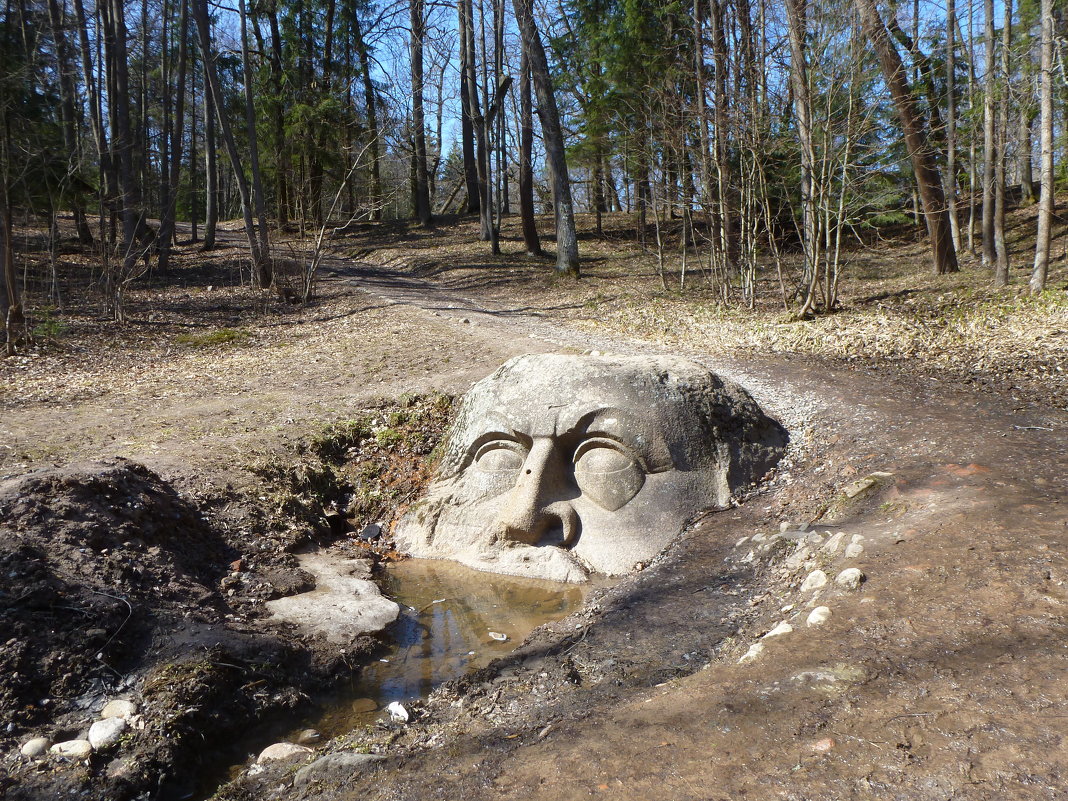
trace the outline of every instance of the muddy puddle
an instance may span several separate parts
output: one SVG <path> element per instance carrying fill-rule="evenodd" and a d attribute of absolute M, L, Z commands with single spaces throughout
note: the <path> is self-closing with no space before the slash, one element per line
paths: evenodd
<path fill-rule="evenodd" d="M 461 676 L 513 651 L 535 627 L 561 618 L 580 608 L 594 584 L 576 585 L 483 573 L 452 562 L 413 559 L 388 566 L 381 583 L 383 592 L 402 606 L 400 618 L 387 630 L 390 646 L 380 659 L 363 668 L 350 685 L 329 700 L 323 713 L 302 723 L 321 732 L 323 739 L 338 736 L 382 718 L 385 706 L 394 701 L 404 702 L 425 697 L 439 684 Z"/>
<path fill-rule="evenodd" d="M 236 778 L 247 766 L 247 759 L 274 741 L 299 741 L 302 730 L 313 729 L 320 733 L 318 744 L 388 718 L 386 708 L 393 700 L 405 704 L 425 697 L 440 684 L 459 677 L 513 651 L 535 627 L 562 618 L 581 608 L 589 592 L 612 582 L 606 580 L 580 585 L 507 576 L 476 571 L 453 562 L 413 559 L 389 565 L 378 578 L 383 594 L 401 604 L 400 618 L 384 632 L 385 647 L 346 684 L 328 696 L 317 698 L 317 707 L 305 715 L 266 726 L 231 752 L 231 766 L 215 781 L 208 779 L 195 798 L 209 798 L 220 780 Z"/>

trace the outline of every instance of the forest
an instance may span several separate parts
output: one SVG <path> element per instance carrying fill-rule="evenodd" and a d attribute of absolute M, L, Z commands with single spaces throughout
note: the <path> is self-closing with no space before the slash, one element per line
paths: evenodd
<path fill-rule="evenodd" d="M 1062 42 L 1066 10 L 1053 0 L 912 2 L 768 0 L 515 0 L 372 2 L 240 0 L 236 6 L 202 0 L 7 0 L 0 14 L 0 251 L 7 352 L 33 336 L 28 307 L 60 307 L 62 251 L 75 236 L 102 313 L 122 323 L 130 287 L 169 270 L 178 240 L 212 250 L 220 220 L 242 219 L 251 284 L 308 302 L 329 239 L 354 224 L 407 220 L 430 230 L 444 216 L 477 215 L 486 251 L 497 255 L 502 221 L 518 213 L 526 253 L 542 255 L 538 224 L 555 232 L 555 271 L 579 276 L 581 260 L 575 214 L 589 214 L 598 235 L 605 215 L 626 214 L 643 252 L 653 253 L 662 276 L 666 258 L 705 275 L 715 297 L 753 307 L 761 274 L 772 275 L 783 306 L 800 318 L 836 310 L 844 250 L 865 247 L 910 224 L 926 233 L 933 273 L 953 273 L 964 255 L 976 255 L 996 288 L 1010 282 L 1005 211 L 1037 203 L 1028 288 L 1038 294 L 1047 285 L 1056 183 L 1068 161 Z"/>

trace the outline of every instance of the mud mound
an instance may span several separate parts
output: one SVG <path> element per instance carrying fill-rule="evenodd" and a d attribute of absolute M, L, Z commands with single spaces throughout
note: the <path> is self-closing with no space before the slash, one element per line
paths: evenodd
<path fill-rule="evenodd" d="M 0 673 L 6 677 L 0 688 L 0 724 L 30 725 L 50 713 L 57 700 L 78 697 L 97 682 L 112 683 L 142 650 L 138 645 L 149 633 L 161 614 L 198 615 L 217 610 L 221 600 L 213 590 L 234 556 L 193 507 L 147 468 L 132 462 L 117 460 L 35 472 L 0 484 L 0 608 Z"/>

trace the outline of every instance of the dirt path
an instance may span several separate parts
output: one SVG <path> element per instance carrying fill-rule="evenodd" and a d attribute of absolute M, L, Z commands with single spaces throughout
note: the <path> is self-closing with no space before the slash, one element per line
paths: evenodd
<path fill-rule="evenodd" d="M 632 799 L 787 798 L 1059 798 L 1068 782 L 1066 611 L 1068 607 L 1068 419 L 1061 411 L 1030 410 L 933 382 L 783 358 L 713 358 L 690 353 L 743 385 L 791 428 L 799 461 L 751 504 L 707 519 L 650 569 L 605 595 L 597 609 L 543 631 L 512 660 L 469 687 L 471 702 L 407 728 L 384 753 L 391 758 L 361 779 L 296 787 L 275 781 L 260 797 L 386 798 L 583 798 L 602 793 Z M 564 348 L 613 352 L 657 352 L 649 343 L 615 340 L 566 327 L 575 310 L 546 303 L 513 307 L 376 267 L 331 261 L 328 285 L 353 287 L 348 315 L 336 320 L 305 319 L 268 347 L 222 350 L 208 370 L 179 353 L 113 385 L 86 365 L 88 391 L 5 399 L 0 428 L 0 470 L 102 455 L 128 455 L 181 483 L 236 481 L 246 460 L 306 435 L 321 421 L 344 417 L 373 397 L 434 389 L 460 391 L 514 353 Z M 876 471 L 888 474 L 838 510 L 833 519 L 764 549 L 784 521 L 795 527 L 815 518 L 851 483 Z M 764 641 L 764 653 L 742 665 L 738 660 L 758 638 L 786 620 L 795 630 Z M 857 592 L 834 587 L 834 575 L 853 565 L 867 577 Z M 829 573 L 830 587 L 802 592 L 800 583 L 816 568 Z M 821 628 L 805 626 L 811 609 L 826 605 L 832 616 Z M 863 551 L 843 554 L 856 535 Z M 833 553 L 827 540 L 842 533 Z"/>
<path fill-rule="evenodd" d="M 455 720 L 413 729 L 387 752 L 399 757 L 361 783 L 325 798 L 584 798 L 601 794 L 634 799 L 781 798 L 1060 798 L 1068 784 L 1066 612 L 1068 608 L 1068 417 L 1054 410 L 1015 411 L 1014 405 L 922 379 L 845 370 L 810 362 L 770 359 L 704 359 L 710 366 L 744 384 L 805 442 L 807 462 L 779 479 L 769 494 L 702 524 L 659 564 L 606 597 L 597 615 L 545 632 L 492 680 L 492 704 L 475 703 Z M 590 337 L 561 326 L 566 309 L 508 309 L 373 268 L 351 268 L 341 276 L 383 299 L 430 309 L 463 332 L 471 324 L 511 342 L 526 334 L 549 345 L 608 350 L 651 350 L 651 346 Z M 741 539 L 812 519 L 850 483 L 875 471 L 890 474 L 829 518 L 835 525 L 813 525 L 814 542 L 792 533 L 786 558 L 763 568 L 761 548 Z M 744 665 L 737 661 L 759 637 L 786 620 L 795 630 L 764 641 L 764 653 Z M 834 587 L 834 576 L 852 565 L 867 577 L 857 592 Z M 758 565 L 744 598 L 729 588 L 729 577 L 748 563 Z M 818 567 L 830 574 L 831 588 L 802 592 L 800 582 Z M 827 605 L 832 618 L 819 629 L 805 625 L 812 608 Z M 563 665 L 576 674 L 572 681 L 552 681 Z M 847 558 L 843 547 L 854 540 L 863 550 Z M 825 547 L 835 534 L 843 535 L 835 553 Z"/>

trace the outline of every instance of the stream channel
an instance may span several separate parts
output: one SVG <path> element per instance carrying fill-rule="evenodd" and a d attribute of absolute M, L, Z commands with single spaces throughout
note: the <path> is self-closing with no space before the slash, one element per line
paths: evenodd
<path fill-rule="evenodd" d="M 581 608 L 589 592 L 612 582 L 604 580 L 579 585 L 486 573 L 446 561 L 411 559 L 388 565 L 379 579 L 382 592 L 402 606 L 398 620 L 385 630 L 385 650 L 327 698 L 319 698 L 318 707 L 304 716 L 259 730 L 258 735 L 241 744 L 241 753 L 235 753 L 228 778 L 234 778 L 249 765 L 246 758 L 274 741 L 296 741 L 299 731 L 310 728 L 320 732 L 320 743 L 386 718 L 386 705 L 426 698 L 437 685 L 482 667 L 514 650 L 535 627 L 563 618 Z"/>

